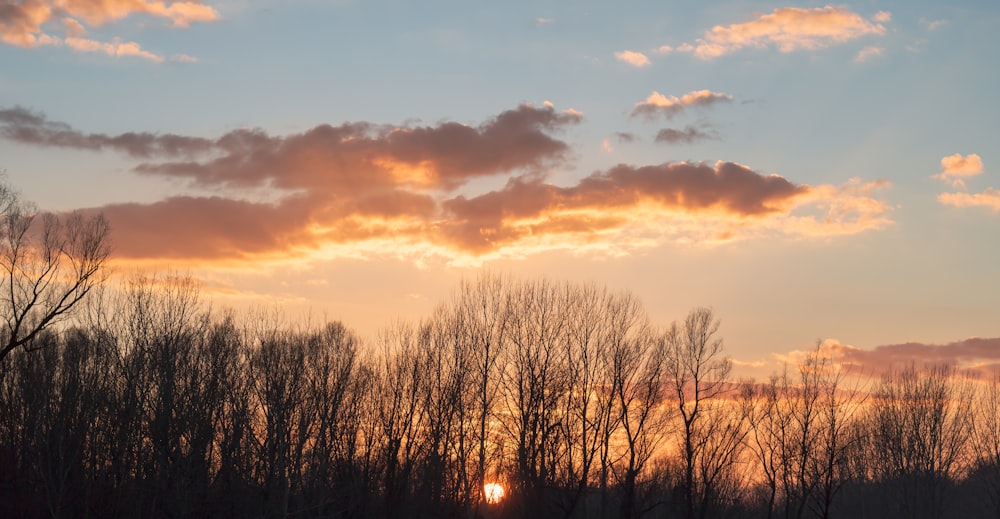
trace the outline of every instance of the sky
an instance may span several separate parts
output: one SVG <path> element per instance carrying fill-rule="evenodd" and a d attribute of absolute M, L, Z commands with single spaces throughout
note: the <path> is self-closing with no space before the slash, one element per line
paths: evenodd
<path fill-rule="evenodd" d="M 1000 364 L 1000 112 L 1000 3 L 991 1 L 695 2 L 287 0 L 283 1 L 0 0 L 0 166 L 9 182 L 43 210 L 102 212 L 113 224 L 114 272 L 173 271 L 194 275 L 213 306 L 281 308 L 283 313 L 341 320 L 369 338 L 396 319 L 419 320 L 452 295 L 459 282 L 487 271 L 523 278 L 599 284 L 638 295 L 654 323 L 666 325 L 698 306 L 711 306 L 720 319 L 727 352 L 742 367 L 768 371 L 821 340 L 847 359 L 874 366 L 921 360 L 977 366 Z"/>

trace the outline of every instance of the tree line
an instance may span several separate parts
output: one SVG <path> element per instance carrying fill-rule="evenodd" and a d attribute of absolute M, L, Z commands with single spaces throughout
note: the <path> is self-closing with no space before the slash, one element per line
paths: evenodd
<path fill-rule="evenodd" d="M 31 517 L 719 517 L 944 516 L 1000 514 L 1000 383 L 971 381 L 951 367 L 905 368 L 887 373 L 865 387 L 836 369 L 819 346 L 796 365 L 764 382 L 733 381 L 713 310 L 700 307 L 666 328 L 655 328 L 634 296 L 601 287 L 487 275 L 463 283 L 449 301 L 418 323 L 396 322 L 368 344 L 339 322 L 290 325 L 272 312 L 216 313 L 200 301 L 197 284 L 184 277 L 135 277 L 120 289 L 95 292 L 70 325 L 37 333 L 1 361 L 0 375 L 0 515 Z M 498 504 L 485 503 L 484 483 L 502 483 L 507 497 Z"/>
<path fill-rule="evenodd" d="M 397 321 L 366 341 L 340 322 L 288 322 L 277 311 L 217 312 L 201 300 L 196 282 L 180 275 L 133 276 L 115 288 L 102 284 L 110 230 L 100 216 L 41 216 L 9 190 L 0 189 L 0 294 L 0 517 L 563 517 L 567 518 L 720 517 L 1000 517 L 1000 379 L 975 380 L 951 366 L 904 366 L 866 380 L 841 371 L 821 345 L 765 382 L 733 379 L 714 311 L 698 307 L 668 326 L 655 326 L 635 296 L 596 285 L 517 279 L 489 273 L 461 283 L 449 300 L 419 322 Z M 485 484 L 498 482 L 507 492 L 502 502 L 486 502 Z"/>

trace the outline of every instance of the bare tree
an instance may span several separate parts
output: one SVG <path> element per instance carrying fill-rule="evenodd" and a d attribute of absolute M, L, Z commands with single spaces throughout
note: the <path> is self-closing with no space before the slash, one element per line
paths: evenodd
<path fill-rule="evenodd" d="M 30 204 L 23 201 L 17 192 L 5 183 L 0 182 L 0 291 L 0 317 L 6 325 L 0 338 L 0 360 L 18 348 L 30 348 L 35 337 L 50 326 L 64 319 L 74 306 L 84 298 L 94 286 L 103 280 L 103 267 L 110 252 L 109 225 L 102 215 L 87 217 L 79 213 L 60 216 L 49 213 L 40 213 Z"/>
<path fill-rule="evenodd" d="M 716 501 L 729 469 L 735 462 L 746 431 L 741 419 L 730 416 L 735 403 L 723 401 L 731 388 L 728 381 L 732 363 L 723 354 L 723 341 L 715 336 L 720 325 L 710 308 L 696 308 L 689 313 L 682 326 L 672 325 L 665 337 L 667 348 L 666 366 L 668 383 L 674 396 L 679 419 L 680 451 L 684 473 L 683 485 L 685 517 L 705 516 Z"/>
<path fill-rule="evenodd" d="M 308 381 L 305 361 L 306 353 L 304 345 L 288 330 L 277 328 L 276 320 L 269 323 L 261 319 L 260 326 L 250 331 L 253 347 L 250 360 L 251 387 L 255 405 L 254 418 L 258 421 L 252 427 L 256 437 L 256 446 L 259 452 L 255 479 L 263 485 L 264 506 L 269 515 L 286 516 L 290 511 L 292 487 L 296 461 L 301 458 L 301 448 L 300 437 L 307 434 L 312 424 L 301 420 L 302 415 L 309 412 L 303 399 Z"/>
<path fill-rule="evenodd" d="M 874 392 L 869 421 L 869 449 L 867 454 L 873 474 L 895 500 L 895 508 L 889 512 L 900 517 L 943 517 L 949 490 L 959 472 L 971 430 L 971 389 L 967 381 L 961 380 L 952 366 L 934 366 L 922 372 L 912 366 L 886 373 Z"/>
<path fill-rule="evenodd" d="M 750 426 L 747 443 L 757 462 L 758 468 L 758 477 L 762 478 L 767 492 L 767 518 L 773 518 L 778 499 L 784 495 L 784 485 L 788 479 L 786 473 L 792 465 L 791 438 L 793 434 L 793 419 L 791 409 L 792 401 L 789 397 L 790 385 L 786 366 L 781 373 L 772 375 L 768 383 L 759 385 L 753 381 L 747 381 L 742 384 L 741 396 Z"/>
<path fill-rule="evenodd" d="M 973 445 L 977 455 L 974 461 L 973 473 L 976 477 L 980 494 L 985 495 L 991 517 L 1000 517 L 1000 373 L 994 372 L 992 376 L 981 385 L 977 399 L 978 405 L 975 409 L 975 419 L 973 429 Z"/>
<path fill-rule="evenodd" d="M 817 349 L 809 355 L 814 359 L 811 363 L 820 373 L 818 387 L 819 429 L 816 444 L 809 447 L 808 451 L 813 458 L 813 475 L 816 480 L 810 508 L 823 519 L 831 517 L 835 499 L 850 476 L 848 466 L 849 455 L 857 446 L 858 439 L 850 434 L 850 430 L 867 398 L 867 393 L 862 390 L 866 384 L 860 377 L 848 382 L 842 367 L 835 367 L 818 342 Z"/>
<path fill-rule="evenodd" d="M 567 374 L 572 382 L 572 388 L 563 401 L 561 428 L 562 452 L 561 465 L 558 469 L 560 482 L 567 490 L 562 497 L 560 505 L 567 517 L 572 516 L 591 482 L 592 468 L 610 420 L 614 403 L 610 368 L 607 364 L 607 350 L 614 335 L 611 311 L 620 297 L 594 285 L 564 287 L 568 292 L 560 311 L 568 316 L 568 326 L 564 343 Z"/>
<path fill-rule="evenodd" d="M 386 517 L 396 517 L 402 513 L 404 503 L 413 491 L 413 475 L 417 462 L 424 457 L 423 431 L 426 426 L 426 388 L 429 382 L 425 363 L 417 344 L 417 332 L 413 326 L 402 321 L 383 330 L 379 338 L 382 365 L 376 380 L 377 395 L 381 400 L 377 408 L 382 466 L 382 489 L 384 496 Z"/>
<path fill-rule="evenodd" d="M 497 469 L 490 462 L 498 452 L 497 431 L 494 409 L 500 388 L 499 380 L 503 369 L 501 362 L 507 346 L 509 329 L 512 282 L 509 278 L 493 274 L 485 274 L 475 281 L 463 281 L 453 304 L 455 313 L 454 324 L 463 344 L 462 348 L 471 356 L 470 360 L 472 373 L 470 382 L 473 394 L 468 418 L 474 422 L 469 440 L 474 443 L 472 477 L 465 480 L 466 493 L 475 496 L 474 502 L 478 506 L 485 502 L 484 488 L 488 471 Z"/>
<path fill-rule="evenodd" d="M 515 482 L 523 496 L 524 515 L 549 516 L 550 512 L 542 507 L 549 503 L 545 490 L 554 483 L 556 477 L 557 457 L 565 452 L 560 452 L 564 400 L 569 384 L 565 344 L 568 327 L 568 317 L 565 311 L 569 294 L 565 287 L 546 281 L 523 283 L 516 287 L 511 308 L 508 356 L 502 376 L 505 408 L 502 422 L 515 451 L 511 460 L 514 465 Z"/>
<path fill-rule="evenodd" d="M 638 491 L 641 475 L 647 463 L 660 446 L 662 440 L 668 431 L 670 415 L 664 407 L 668 394 L 666 360 L 667 351 L 666 342 L 662 337 L 658 337 L 642 323 L 635 334 L 623 334 L 611 343 L 610 363 L 614 374 L 612 386 L 617 403 L 616 421 L 624 443 L 624 460 L 615 472 L 622 491 L 620 513 L 622 519 L 631 519 L 641 514 Z"/>

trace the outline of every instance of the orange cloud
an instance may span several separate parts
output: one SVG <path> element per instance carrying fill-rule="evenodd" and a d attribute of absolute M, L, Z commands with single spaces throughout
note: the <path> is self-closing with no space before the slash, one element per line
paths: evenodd
<path fill-rule="evenodd" d="M 91 210 L 104 212 L 113 226 L 117 258 L 133 261 L 159 260 L 256 264 L 301 258 L 364 257 L 444 258 L 454 262 L 477 262 L 496 257 L 521 257 L 548 250 L 594 251 L 612 255 L 663 244 L 702 244 L 765 236 L 829 236 L 863 232 L 890 224 L 888 207 L 873 194 L 884 183 L 853 181 L 842 187 L 799 185 L 777 175 L 763 175 L 737 163 L 671 163 L 649 166 L 620 165 L 588 176 L 566 187 L 546 181 L 549 168 L 568 164 L 569 145 L 553 136 L 581 120 L 548 104 L 541 107 L 521 105 L 474 127 L 446 121 L 432 126 L 383 126 L 361 122 L 319 126 L 290 136 L 272 136 L 261 130 L 234 130 L 214 139 L 155 133 L 89 134 L 22 108 L 0 109 L 0 138 L 40 146 L 112 151 L 141 161 L 134 169 L 139 174 L 186 179 L 198 186 L 227 189 L 233 198 L 177 196 L 149 204 L 113 204 Z M 471 180 L 484 177 L 509 177 L 505 188 L 477 194 Z M 236 198 L 266 187 L 272 195 L 271 202 L 252 202 Z M 631 134 L 617 134 L 619 141 L 634 139 Z M 451 194 L 462 186 L 464 195 Z"/>
<path fill-rule="evenodd" d="M 539 180 L 512 179 L 504 189 L 470 198 L 460 197 L 442 202 L 446 216 L 439 227 L 452 246 L 483 256 L 521 255 L 541 250 L 595 250 L 619 253 L 667 243 L 711 243 L 767 235 L 802 236 L 825 236 L 855 233 L 888 225 L 888 207 L 860 188 L 812 187 L 794 184 L 781 177 L 761 175 L 740 164 L 720 162 L 713 166 L 683 162 L 641 167 L 623 165 L 584 178 L 574 187 L 558 187 Z"/>
<path fill-rule="evenodd" d="M 84 25 L 95 27 L 126 18 L 134 14 L 143 14 L 166 19 L 175 27 L 186 27 L 193 22 L 207 22 L 219 19 L 219 14 L 214 8 L 195 1 L 101 0 L 23 0 L 16 3 L 0 3 L 0 41 L 12 45 L 29 48 L 45 45 L 64 45 L 78 52 L 99 52 L 114 56 L 134 56 L 158 62 L 164 61 L 163 57 L 141 49 L 138 43 L 131 42 L 101 42 L 83 38 L 87 31 Z M 65 37 L 54 36 L 45 27 L 54 22 L 60 22 L 65 32 Z"/>
<path fill-rule="evenodd" d="M 942 158 L 941 163 L 943 170 L 939 173 L 932 177 L 947 182 L 956 187 L 965 187 L 964 179 L 979 175 L 984 172 L 983 161 L 979 155 L 974 153 L 963 156 L 960 154 L 956 154 Z"/>
<path fill-rule="evenodd" d="M 771 13 L 760 15 L 750 21 L 724 26 L 716 26 L 709 30 L 693 45 L 687 44 L 687 49 L 702 59 L 711 59 L 735 52 L 745 48 L 764 48 L 773 46 L 783 53 L 805 50 L 816 50 L 869 35 L 883 35 L 886 29 L 883 24 L 892 20 L 888 12 L 879 12 L 869 20 L 843 7 L 827 6 L 818 8 L 797 8 L 793 7 L 779 8 Z"/>
<path fill-rule="evenodd" d="M 992 188 L 986 188 L 984 192 L 971 194 L 967 193 L 943 193 L 938 196 L 938 200 L 943 204 L 958 207 L 986 207 L 996 213 L 1000 213 L 1000 190 Z"/>
<path fill-rule="evenodd" d="M 947 182 L 957 188 L 966 188 L 965 179 L 980 175 L 984 170 L 983 162 L 980 156 L 976 154 L 970 154 L 963 157 L 960 153 L 941 158 L 942 171 L 932 177 Z M 982 193 L 973 193 L 955 192 L 939 194 L 938 199 L 941 204 L 957 207 L 985 207 L 996 213 L 1000 213 L 1000 191 L 988 186 Z"/>
<path fill-rule="evenodd" d="M 997 366 L 1000 362 L 1000 338 L 979 338 L 975 337 L 942 345 L 919 343 L 914 342 L 879 346 L 869 349 L 843 344 L 835 340 L 827 340 L 822 347 L 831 353 L 833 359 L 851 371 L 878 375 L 892 369 L 897 369 L 914 365 L 919 368 L 929 365 L 950 365 L 965 369 L 977 370 L 987 366 Z"/>
<path fill-rule="evenodd" d="M 648 66 L 651 63 L 648 57 L 644 54 L 640 52 L 627 50 L 614 53 L 615 58 L 632 66 L 640 68 Z"/>
<path fill-rule="evenodd" d="M 72 37 L 67 37 L 64 41 L 67 46 L 79 52 L 98 52 L 117 57 L 126 56 L 133 56 L 143 58 L 158 63 L 162 63 L 165 59 L 163 57 L 144 50 L 135 42 L 122 42 L 117 39 L 110 43 L 106 43 L 84 38 Z"/>
<path fill-rule="evenodd" d="M 657 115 L 662 115 L 669 119 L 679 114 L 691 106 L 706 107 L 722 102 L 731 102 L 733 98 L 731 95 L 704 90 L 690 92 L 679 98 L 675 96 L 667 96 L 655 91 L 643 101 L 636 104 L 630 113 L 631 117 L 642 116 L 651 118 Z"/>

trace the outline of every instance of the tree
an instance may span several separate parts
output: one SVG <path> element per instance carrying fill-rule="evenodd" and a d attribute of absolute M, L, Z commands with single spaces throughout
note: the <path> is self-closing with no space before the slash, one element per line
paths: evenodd
<path fill-rule="evenodd" d="M 470 438 L 474 444 L 472 476 L 464 481 L 466 495 L 475 494 L 475 503 L 478 507 L 485 502 L 484 487 L 488 470 L 494 469 L 489 462 L 497 453 L 497 443 L 492 439 L 497 433 L 493 418 L 494 406 L 500 392 L 499 380 L 502 376 L 503 367 L 501 360 L 505 355 L 508 339 L 513 280 L 499 275 L 485 274 L 475 281 L 464 281 L 452 304 L 455 313 L 453 325 L 461 338 L 462 346 L 470 355 L 471 375 L 470 385 L 472 396 L 468 407 L 470 417 L 473 422 Z"/>
<path fill-rule="evenodd" d="M 974 474 L 978 476 L 979 490 L 986 498 L 983 502 L 988 503 L 990 514 L 995 517 L 1000 517 L 1000 373 L 994 372 L 991 378 L 985 382 L 979 390 L 979 404 L 976 408 L 976 414 L 973 426 L 973 439 L 974 449 L 977 455 L 974 465 Z"/>
<path fill-rule="evenodd" d="M 621 494 L 620 518 L 631 519 L 640 515 L 643 510 L 637 509 L 639 478 L 646 464 L 658 448 L 661 440 L 665 434 L 670 416 L 660 408 L 667 396 L 665 361 L 666 343 L 662 337 L 655 337 L 643 323 L 640 330 L 630 338 L 621 333 L 610 345 L 613 377 L 612 389 L 617 402 L 617 419 L 624 441 L 623 466 L 617 471 Z"/>
<path fill-rule="evenodd" d="M 807 353 L 798 366 L 799 380 L 797 385 L 792 382 L 786 366 L 782 372 L 771 376 L 769 383 L 759 385 L 750 380 L 744 384 L 742 397 L 750 426 L 747 443 L 758 464 L 758 475 L 765 487 L 768 517 L 773 517 L 779 507 L 784 517 L 803 517 L 810 514 L 829 518 L 834 501 L 844 480 L 845 457 L 850 446 L 846 428 L 860 403 L 856 396 L 857 386 L 841 388 L 844 376 L 824 352 L 821 342 L 817 342 L 815 349 Z"/>
<path fill-rule="evenodd" d="M 689 313 L 682 326 L 672 325 L 666 334 L 666 378 L 674 396 L 679 419 L 680 447 L 684 476 L 682 485 L 686 517 L 706 516 L 710 507 L 716 503 L 728 476 L 728 469 L 736 462 L 746 429 L 741 418 L 733 413 L 734 404 L 723 398 L 730 388 L 728 381 L 732 363 L 723 354 L 723 341 L 715 337 L 720 325 L 710 308 L 696 308 Z"/>
<path fill-rule="evenodd" d="M 896 501 L 896 508 L 889 512 L 898 517 L 943 517 L 947 509 L 946 502 L 953 484 L 960 471 L 966 443 L 971 437 L 971 386 L 960 378 L 952 366 L 934 366 L 922 372 L 912 366 L 886 373 L 874 392 L 868 425 L 869 449 L 867 454 L 874 477 Z"/>
<path fill-rule="evenodd" d="M 741 394 L 751 430 L 747 438 L 747 443 L 758 464 L 759 476 L 766 488 L 767 518 L 773 517 L 779 497 L 779 489 L 783 495 L 783 483 L 788 480 L 785 472 L 790 468 L 792 452 L 790 439 L 793 434 L 792 399 L 788 398 L 791 390 L 787 365 L 781 373 L 772 375 L 767 384 L 758 384 L 752 380 L 743 383 Z"/>
<path fill-rule="evenodd" d="M 0 338 L 0 361 L 17 348 L 32 348 L 34 338 L 50 326 L 61 321 L 102 279 L 103 267 L 110 253 L 109 226 L 103 215 L 87 216 L 77 213 L 60 216 L 49 213 L 39 213 L 33 205 L 24 201 L 14 189 L 0 181 L 0 271 L 3 275 L 0 285 L 0 317 L 6 325 Z"/>
<path fill-rule="evenodd" d="M 508 438 L 514 446 L 513 463 L 516 490 L 522 495 L 522 517 L 548 517 L 553 514 L 546 507 L 550 502 L 548 489 L 556 482 L 561 433 L 565 398 L 571 385 L 564 346 L 569 326 L 567 312 L 569 297 L 573 294 L 569 287 L 542 281 L 537 283 L 526 283 L 518 285 L 513 293 L 509 326 L 507 357 L 501 377 L 504 394 L 504 427 Z"/>

